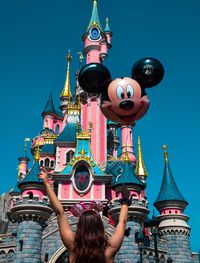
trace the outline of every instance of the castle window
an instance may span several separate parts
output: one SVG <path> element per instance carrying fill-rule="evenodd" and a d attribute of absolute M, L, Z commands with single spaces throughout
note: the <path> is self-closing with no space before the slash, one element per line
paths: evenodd
<path fill-rule="evenodd" d="M 60 128 L 58 124 L 57 124 L 55 129 L 55 133 L 59 133 Z"/>
<path fill-rule="evenodd" d="M 44 162 L 42 159 L 40 162 L 40 166 L 43 166 Z"/>
<path fill-rule="evenodd" d="M 21 252 L 23 248 L 23 240 L 19 240 L 19 244 L 20 248 L 19 246 L 19 251 Z"/>
<path fill-rule="evenodd" d="M 45 253 L 45 257 L 44 262 L 48 262 L 48 258 L 49 254 L 47 253 Z"/>
<path fill-rule="evenodd" d="M 75 184 L 78 189 L 78 190 L 83 191 L 88 187 L 89 183 L 90 176 L 89 171 L 85 166 L 82 165 L 78 167 L 76 171 L 74 176 L 75 182 Z"/>
<path fill-rule="evenodd" d="M 50 161 L 47 157 L 45 160 L 45 167 L 49 167 Z"/>
<path fill-rule="evenodd" d="M 71 149 L 68 153 L 67 151 L 66 158 L 66 163 L 69 163 L 74 154 L 74 153 Z"/>
<path fill-rule="evenodd" d="M 29 195 L 29 199 L 33 199 L 33 193 L 31 192 L 26 193 Z"/>
<path fill-rule="evenodd" d="M 54 166 L 54 161 L 52 159 L 51 164 L 51 168 L 55 167 Z"/>

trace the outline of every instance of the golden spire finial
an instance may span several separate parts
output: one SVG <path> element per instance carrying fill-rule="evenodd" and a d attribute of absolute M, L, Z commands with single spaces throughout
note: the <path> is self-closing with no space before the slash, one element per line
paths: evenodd
<path fill-rule="evenodd" d="M 146 177 L 148 174 L 145 167 L 142 154 L 141 143 L 139 135 L 138 137 L 138 153 L 137 158 L 136 171 L 136 175 L 140 177 Z"/>
<path fill-rule="evenodd" d="M 70 101 L 72 97 L 70 86 L 70 63 L 72 59 L 72 57 L 70 53 L 70 49 L 66 57 L 66 59 L 68 64 L 67 65 L 67 70 L 66 79 L 64 85 L 64 87 L 61 93 L 60 98 L 67 97 Z"/>
<path fill-rule="evenodd" d="M 164 153 L 164 158 L 166 163 L 168 163 L 168 158 L 167 147 L 164 143 L 163 147 Z"/>
<path fill-rule="evenodd" d="M 39 162 L 40 158 L 40 150 L 39 146 L 37 146 L 34 152 L 34 158 L 36 162 Z"/>
<path fill-rule="evenodd" d="M 106 24 L 108 25 L 109 20 L 107 16 L 106 19 Z"/>
<path fill-rule="evenodd" d="M 125 154 L 123 158 L 123 161 L 126 162 L 130 162 L 130 157 L 129 159 L 128 151 L 126 149 Z"/>

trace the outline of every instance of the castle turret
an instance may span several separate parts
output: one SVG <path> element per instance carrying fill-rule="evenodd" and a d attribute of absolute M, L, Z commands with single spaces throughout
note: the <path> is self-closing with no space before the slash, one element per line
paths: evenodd
<path fill-rule="evenodd" d="M 28 163 L 30 160 L 27 155 L 27 151 L 26 150 L 27 146 L 27 142 L 31 141 L 30 140 L 30 138 L 25 138 L 24 141 L 24 152 L 22 156 L 18 158 L 19 162 L 18 169 L 18 177 L 19 179 L 23 179 L 25 176 L 27 172 L 27 169 Z"/>
<path fill-rule="evenodd" d="M 51 92 L 50 94 L 44 109 L 41 115 L 42 115 L 43 119 L 43 128 L 48 128 L 53 130 L 54 128 L 54 118 L 56 114 L 56 112 L 53 101 L 52 94 Z"/>
<path fill-rule="evenodd" d="M 91 122 L 93 126 L 91 141 L 91 146 L 92 154 L 94 158 L 96 163 L 102 163 L 106 161 L 107 157 L 107 131 L 106 133 L 107 125 L 106 118 L 102 113 L 100 109 L 100 97 L 96 95 L 92 95 L 85 92 L 81 92 L 81 125 L 84 130 L 88 130 Z M 84 50 L 83 52 L 86 57 L 86 64 L 93 63 L 100 63 L 106 58 L 108 50 L 111 46 L 107 40 L 107 36 L 110 32 L 105 33 L 102 29 L 99 18 L 98 13 L 97 0 L 94 0 L 92 13 L 90 21 L 86 31 L 83 35 L 82 39 L 84 43 Z"/>
<path fill-rule="evenodd" d="M 168 154 L 166 150 L 166 146 L 164 144 L 164 155 L 165 163 L 162 184 L 158 195 L 154 204 L 160 213 L 158 217 L 159 222 L 159 233 L 161 237 L 167 241 L 168 251 L 173 261 L 179 263 L 183 262 L 188 263 L 192 261 L 191 257 L 190 240 L 189 242 L 190 231 L 190 227 L 187 223 L 189 217 L 183 213 L 188 203 L 184 198 L 180 192 L 176 184 L 169 165 Z"/>
<path fill-rule="evenodd" d="M 132 196 L 132 204 L 129 206 L 127 227 L 131 229 L 129 237 L 125 238 L 121 249 L 117 256 L 118 262 L 122 262 L 124 258 L 123 251 L 128 249 L 128 255 L 126 255 L 126 260 L 132 260 L 133 258 L 137 259 L 139 254 L 138 246 L 135 241 L 135 233 L 142 233 L 142 223 L 147 216 L 149 212 L 148 207 L 148 203 L 143 193 L 146 186 L 144 182 L 141 181 L 139 177 L 136 176 L 134 168 L 131 161 L 129 159 L 127 154 L 126 154 L 121 167 L 121 172 L 119 172 L 119 167 L 116 171 L 116 173 L 113 173 L 112 182 L 112 188 L 116 193 L 116 198 L 110 208 L 109 212 L 111 216 L 116 221 L 118 218 L 121 205 L 118 198 L 121 198 L 121 192 L 124 184 L 130 192 Z M 128 245 L 131 244 L 131 247 Z"/>
<path fill-rule="evenodd" d="M 31 169 L 23 180 L 20 181 L 18 185 L 21 191 L 21 196 L 16 197 L 15 203 L 8 214 L 10 221 L 14 222 L 18 222 L 16 242 L 16 247 L 14 263 L 31 262 L 40 262 L 41 256 L 41 252 L 42 232 L 44 228 L 46 220 L 47 220 L 52 212 L 52 210 L 49 206 L 48 199 L 45 195 L 45 188 L 42 182 L 38 177 L 39 172 L 40 174 L 39 159 L 39 151 L 35 155 L 35 161 Z"/>

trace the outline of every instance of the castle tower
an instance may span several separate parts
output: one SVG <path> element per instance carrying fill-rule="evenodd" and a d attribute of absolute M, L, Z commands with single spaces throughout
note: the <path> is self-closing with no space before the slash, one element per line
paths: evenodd
<path fill-rule="evenodd" d="M 100 100 L 99 96 L 86 93 L 82 91 L 81 94 L 81 124 L 83 129 L 86 130 L 89 128 L 89 123 L 92 123 L 93 127 L 91 141 L 91 149 L 96 163 L 106 162 L 107 156 L 107 137 L 106 130 L 107 126 L 106 119 L 102 113 L 100 109 Z M 86 57 L 86 63 L 101 63 L 107 56 L 108 49 L 112 46 L 110 43 L 112 34 L 108 25 L 108 20 L 106 26 L 106 32 L 103 31 L 99 20 L 97 4 L 97 0 L 93 0 L 93 6 L 92 15 L 87 29 L 82 38 L 85 46 L 84 50 L 84 54 Z"/>
<path fill-rule="evenodd" d="M 54 130 L 54 119 L 56 112 L 53 101 L 52 94 L 51 92 L 50 94 L 44 109 L 41 115 L 42 115 L 43 119 L 43 128 L 48 128 L 52 130 Z"/>
<path fill-rule="evenodd" d="M 120 144 L 119 139 L 117 135 L 117 129 L 119 126 L 119 124 L 111 121 L 112 120 L 108 120 L 107 123 L 108 136 L 107 137 L 107 144 L 108 158 L 111 157 L 117 158 L 117 150 Z"/>
<path fill-rule="evenodd" d="M 130 125 L 122 125 L 121 128 L 121 157 L 123 158 L 127 152 L 129 158 L 132 162 L 134 165 L 136 162 L 136 158 L 134 154 L 133 140 L 132 136 L 133 138 L 132 132 L 133 134 L 133 127 Z"/>
<path fill-rule="evenodd" d="M 115 220 L 118 218 L 121 205 L 118 198 L 121 198 L 121 191 L 124 184 L 130 192 L 133 198 L 132 203 L 129 207 L 128 214 L 128 218 L 127 227 L 131 228 L 130 236 L 124 239 L 123 244 L 120 250 L 117 255 L 117 262 L 132 262 L 136 263 L 139 257 L 139 252 L 137 243 L 135 241 L 135 233 L 142 233 L 142 223 L 147 216 L 149 212 L 148 207 L 148 203 L 144 195 L 144 190 L 146 186 L 140 179 L 140 178 L 136 176 L 134 168 L 131 161 L 129 159 L 127 154 L 126 154 L 121 167 L 122 167 L 121 172 L 113 173 L 112 182 L 112 188 L 116 193 L 116 198 L 110 208 L 109 212 L 112 218 Z M 126 255 L 124 257 L 124 251 L 126 251 Z M 135 259 L 135 261 L 132 260 Z"/>
<path fill-rule="evenodd" d="M 19 182 L 18 186 L 21 191 L 21 196 L 16 197 L 16 201 L 8 214 L 9 220 L 13 222 L 18 222 L 17 230 L 16 245 L 15 257 L 14 262 L 17 263 L 33 262 L 36 263 L 40 262 L 41 256 L 41 252 L 42 232 L 46 221 L 49 217 L 53 210 L 49 206 L 48 199 L 45 195 L 45 188 L 41 180 L 36 176 L 40 173 L 39 160 L 39 150 L 35 155 L 35 161 L 31 169 L 24 179 Z"/>
<path fill-rule="evenodd" d="M 19 162 L 18 169 L 18 177 L 19 179 L 23 179 L 25 176 L 27 172 L 28 164 L 28 163 L 30 160 L 27 155 L 27 151 L 26 150 L 27 146 L 27 142 L 31 141 L 30 140 L 30 138 L 25 138 L 24 143 L 24 152 L 22 156 L 18 158 Z"/>
<path fill-rule="evenodd" d="M 164 155 L 165 163 L 162 184 L 158 195 L 154 204 L 160 213 L 158 217 L 159 222 L 159 233 L 163 239 L 167 240 L 168 251 L 173 261 L 177 263 L 187 263 L 192 262 L 191 255 L 190 243 L 189 239 L 190 233 L 190 228 L 186 221 L 190 218 L 183 213 L 188 203 L 183 197 L 179 191 L 171 171 L 168 158 L 168 154 L 166 150 L 166 146 L 164 144 Z"/>

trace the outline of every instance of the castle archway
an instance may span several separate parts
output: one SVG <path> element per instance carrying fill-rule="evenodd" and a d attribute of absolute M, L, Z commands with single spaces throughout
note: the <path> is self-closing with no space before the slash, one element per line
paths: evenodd
<path fill-rule="evenodd" d="M 49 263 L 69 263 L 69 256 L 68 252 L 64 246 L 64 245 L 60 247 L 53 255 L 49 261 Z"/>

